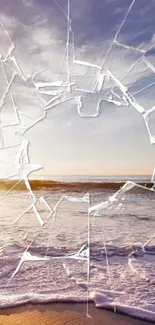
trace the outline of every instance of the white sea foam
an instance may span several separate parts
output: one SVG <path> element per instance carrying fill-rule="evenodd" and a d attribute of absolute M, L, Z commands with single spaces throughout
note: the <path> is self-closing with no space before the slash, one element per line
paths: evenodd
<path fill-rule="evenodd" d="M 41 230 L 34 215 L 31 211 L 21 220 L 16 225 L 12 222 L 21 212 L 29 199 L 25 192 L 12 192 L 10 200 L 4 197 L 3 202 L 3 210 L 1 214 L 1 242 L 2 252 L 0 258 L 0 308 L 23 304 L 28 302 L 37 303 L 53 302 L 58 301 L 83 302 L 92 301 L 96 307 L 114 310 L 128 314 L 132 316 L 155 321 L 155 299 L 154 274 L 155 252 L 155 241 L 152 235 L 155 224 L 154 193 L 138 189 L 136 193 L 126 193 L 123 201 L 124 209 L 104 210 L 103 215 L 96 216 L 95 225 L 90 218 L 90 272 L 89 282 L 87 277 L 88 263 L 87 254 L 78 258 L 74 258 L 83 249 L 87 250 L 87 244 L 88 236 L 87 232 L 88 226 L 87 202 L 77 203 L 65 201 L 59 206 L 54 225 L 51 217 L 48 222 Z M 92 206 L 106 199 L 116 193 L 114 189 L 104 189 L 94 188 Z M 60 200 L 61 192 L 50 191 L 46 189 L 39 191 L 36 195 L 45 197 L 52 208 Z M 29 245 L 29 258 L 21 266 L 16 273 L 22 254 Z M 48 213 L 39 206 L 44 221 L 48 220 Z M 80 190 L 76 194 L 80 199 L 89 191 L 84 192 Z M 75 197 L 68 188 L 64 195 Z M 104 229 L 105 238 L 102 237 Z M 142 248 L 145 243 L 144 251 Z"/>

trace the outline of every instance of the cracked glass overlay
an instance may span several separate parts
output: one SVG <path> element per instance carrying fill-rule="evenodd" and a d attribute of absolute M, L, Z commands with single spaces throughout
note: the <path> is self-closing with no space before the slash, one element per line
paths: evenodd
<path fill-rule="evenodd" d="M 41 164 L 32 164 L 29 151 L 30 143 L 27 137 L 29 130 L 48 117 L 48 111 L 55 109 L 63 103 L 72 102 L 73 106 L 80 118 L 100 118 L 101 102 L 110 103 L 117 106 L 133 108 L 142 116 L 148 135 L 148 141 L 153 145 L 155 141 L 155 128 L 154 124 L 155 106 L 147 108 L 143 102 L 143 94 L 155 85 L 155 80 L 140 88 L 137 81 L 137 91 L 133 92 L 129 74 L 138 66 L 154 76 L 155 68 L 150 59 L 150 53 L 155 48 L 155 43 L 150 45 L 147 49 L 131 46 L 121 43 L 120 34 L 135 7 L 136 0 L 130 1 L 129 5 L 111 43 L 104 52 L 100 63 L 79 60 L 76 54 L 75 42 L 76 32 L 72 25 L 72 0 L 68 0 L 66 8 L 62 7 L 58 0 L 53 0 L 66 22 L 66 45 L 58 76 L 50 79 L 50 68 L 46 67 L 40 71 L 27 75 L 18 62 L 16 47 L 4 22 L 0 18 L 0 35 L 5 41 L 6 48 L 2 49 L 0 53 L 1 85 L 0 96 L 0 108 L 1 112 L 0 127 L 1 136 L 0 147 L 1 166 L 4 165 L 8 167 L 7 174 L 0 174 L 0 179 L 18 179 L 15 185 L 0 197 L 2 209 L 4 200 L 10 200 L 11 193 L 19 183 L 23 183 L 28 194 L 25 210 L 16 217 L 10 226 L 16 227 L 29 213 L 35 215 L 37 227 L 44 231 L 49 224 L 51 228 L 51 237 L 49 241 L 49 245 L 61 205 L 73 203 L 78 212 L 78 206 L 83 205 L 87 216 L 87 233 L 86 244 L 82 245 L 76 252 L 59 256 L 48 256 L 48 244 L 43 254 L 34 254 L 31 248 L 38 235 L 37 231 L 33 233 L 32 239 L 21 253 L 20 259 L 8 280 L 4 293 L 7 297 L 7 289 L 12 281 L 21 271 L 24 264 L 29 264 L 36 261 L 40 263 L 59 260 L 67 271 L 66 261 L 71 260 L 82 261 L 87 267 L 87 298 L 87 314 L 89 318 L 89 300 L 93 297 L 90 293 L 92 284 L 90 280 L 91 258 L 91 233 L 97 228 L 98 217 L 102 216 L 103 225 L 101 222 L 102 244 L 105 256 L 105 267 L 110 287 L 105 290 L 111 290 L 112 281 L 111 267 L 109 259 L 110 253 L 106 240 L 106 234 L 104 220 L 104 214 L 111 211 L 123 211 L 126 194 L 138 187 L 151 193 L 155 193 L 155 169 L 150 180 L 153 184 L 151 188 L 128 181 L 117 191 L 102 202 L 92 205 L 92 194 L 86 193 L 83 197 L 63 194 L 53 207 L 43 195 L 39 196 L 32 190 L 29 178 L 33 173 L 43 168 Z M 137 256 L 145 255 L 148 245 L 155 237 L 153 229 L 148 240 L 147 238 L 140 247 L 132 247 L 127 254 L 128 266 L 133 274 L 139 273 L 139 265 L 137 265 Z M 115 60 L 114 51 L 120 51 L 133 52 L 135 56 L 134 61 L 122 75 L 118 76 L 112 64 Z M 118 302 L 121 293 L 112 289 L 111 294 L 112 300 L 108 302 L 115 311 L 119 309 Z M 28 99 L 31 104 L 31 112 L 27 111 L 24 90 L 26 86 Z M 96 292 L 96 306 L 105 305 L 100 299 L 100 292 Z M 8 151 L 15 158 L 11 163 L 5 160 L 5 155 Z M 89 113 L 86 107 L 89 102 L 93 103 L 94 111 Z M 141 277 L 151 283 L 152 279 L 141 272 Z M 17 94 L 17 90 L 19 83 L 23 88 L 23 94 Z M 21 236 L 26 239 L 27 234 L 21 230 Z M 82 79 L 78 78 L 79 68 L 83 77 Z M 8 115 L 8 106 L 10 110 Z"/>

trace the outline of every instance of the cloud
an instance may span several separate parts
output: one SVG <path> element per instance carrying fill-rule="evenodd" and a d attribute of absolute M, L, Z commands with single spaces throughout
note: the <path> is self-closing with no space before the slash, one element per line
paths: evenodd
<path fill-rule="evenodd" d="M 15 46 L 13 53 L 17 60 L 24 74 L 27 78 L 41 70 L 47 68 L 47 70 L 39 74 L 35 80 L 42 81 L 68 80 L 67 71 L 67 61 L 64 55 L 66 47 L 67 33 L 67 20 L 63 11 L 67 12 L 67 2 L 61 1 L 58 2 L 62 8 L 60 9 L 56 2 L 46 1 L 18 1 L 14 4 L 7 0 L 5 3 L 1 3 L 1 18 Z M 116 1 L 81 1 L 71 1 L 71 13 L 72 27 L 75 39 L 75 54 L 77 60 L 86 61 L 97 65 L 102 66 L 106 54 L 114 39 L 115 34 L 119 27 L 131 2 L 122 0 Z M 77 106 L 75 100 L 57 106 L 48 112 L 47 121 L 35 128 L 36 138 L 41 131 L 43 141 L 45 141 L 44 133 L 47 133 L 51 127 L 71 132 L 74 134 L 78 133 L 77 129 L 81 127 L 81 132 L 83 135 L 87 133 L 96 137 L 102 134 L 107 138 L 111 139 L 114 135 L 120 133 L 123 129 L 131 131 L 131 124 L 136 130 L 136 126 L 141 127 L 141 117 L 132 107 L 124 108 L 116 108 L 116 106 L 103 102 L 101 105 L 101 116 L 98 122 L 91 120 L 84 122 L 78 117 Z M 144 54 L 131 48 L 125 48 L 120 45 L 115 43 L 111 48 L 107 57 L 106 62 L 102 70 L 106 72 L 108 67 L 118 79 L 127 86 L 132 93 L 136 92 L 145 87 L 155 80 L 153 71 L 140 58 Z M 143 7 L 142 11 L 136 1 L 129 15 L 118 36 L 118 41 L 122 44 L 129 46 L 136 47 L 141 50 L 146 50 L 154 43 L 153 16 L 153 11 L 154 5 L 153 1 L 148 2 L 143 0 Z M 12 91 L 16 98 L 20 98 L 18 106 L 29 114 L 35 111 L 38 117 L 41 111 L 41 106 L 39 106 L 39 99 L 29 87 L 27 83 L 17 78 L 12 87 Z M 92 90 L 99 73 L 98 69 L 71 63 L 70 68 L 70 77 L 72 82 L 76 81 L 78 88 Z M 83 102 L 83 111 L 89 113 L 95 113 L 99 101 L 106 96 L 110 89 L 115 84 L 106 80 L 103 88 L 100 94 L 96 95 L 92 95 L 72 89 L 74 95 L 82 96 Z M 136 98 L 145 107 L 151 108 L 154 104 L 154 88 L 150 86 L 149 90 L 140 93 Z M 10 45 L 7 35 L 1 28 L 0 33 L 0 37 L 4 54 L 6 54 Z M 155 64 L 154 55 L 148 55 L 148 59 Z M 69 48 L 69 55 L 73 57 L 73 49 L 71 45 Z M 150 20 L 150 28 L 144 28 L 144 27 Z M 0 85 L 4 84 L 4 79 L 0 78 Z M 102 141 L 98 139 L 98 146 L 101 146 Z M 73 46 L 73 34 L 70 39 Z M 6 105 L 8 115 L 9 105 Z M 77 142 L 82 141 L 77 136 Z M 32 131 L 32 138 L 35 136 Z M 77 118 L 81 121 L 77 123 Z"/>

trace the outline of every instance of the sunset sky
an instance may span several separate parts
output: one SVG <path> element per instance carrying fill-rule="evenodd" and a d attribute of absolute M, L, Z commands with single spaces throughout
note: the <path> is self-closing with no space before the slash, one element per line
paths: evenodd
<path fill-rule="evenodd" d="M 56 105 L 47 111 L 47 117 L 27 132 L 24 137 L 30 141 L 30 146 L 29 150 L 31 163 L 43 165 L 43 169 L 36 174 L 45 175 L 139 175 L 152 174 L 155 162 L 155 149 L 151 144 L 143 116 L 131 105 L 121 107 L 103 100 L 113 85 L 106 79 L 101 91 L 97 94 L 90 93 L 98 77 L 98 69 L 72 63 L 73 45 L 73 34 L 70 34 L 70 43 L 69 52 L 71 81 L 76 82 L 77 88 L 87 90 L 87 92 L 78 91 L 74 89 L 75 96 L 82 96 L 83 112 L 87 114 L 95 114 L 98 103 L 100 103 L 100 116 L 95 118 L 82 118 L 78 115 L 77 106 L 75 99 Z M 65 52 L 67 37 L 67 0 L 61 0 L 18 0 L 14 1 L 8 0 L 0 0 L 0 17 L 11 38 L 15 45 L 13 53 L 19 64 L 23 73 L 28 79 L 38 71 L 48 68 L 45 72 L 40 73 L 36 78 L 37 82 L 62 80 L 67 81 L 67 62 Z M 155 74 L 141 58 L 135 66 L 134 63 L 142 56 L 143 51 L 147 51 L 155 42 L 155 0 L 136 0 L 116 40 L 125 47 L 114 44 L 106 59 L 103 69 L 104 73 L 109 68 L 119 80 L 126 74 L 122 82 L 129 90 L 132 95 L 140 91 L 135 97 L 136 101 L 147 110 L 155 106 L 155 85 L 144 90 L 139 91 L 155 81 Z M 70 17 L 72 22 L 71 26 L 74 34 L 74 47 L 76 60 L 83 61 L 102 66 L 106 54 L 125 16 L 132 1 L 128 0 L 71 0 Z M 21 116 L 22 122 L 29 124 L 32 117 L 36 119 L 41 116 L 41 106 L 37 104 L 40 100 L 37 96 L 32 100 L 33 95 L 28 84 L 18 77 L 15 80 L 11 89 L 16 101 L 19 111 L 24 112 Z M 17 152 L 15 147 L 1 151 L 1 168 L 5 174 L 9 173 L 8 165 L 14 162 Z M 8 38 L 1 25 L 0 34 L 1 40 L 0 44 L 2 56 L 5 56 L 9 46 Z M 4 104 L 5 113 L 4 117 L 13 122 L 10 108 L 9 97 Z M 6 128 L 3 134 L 8 145 L 16 132 Z M 150 52 L 146 53 L 146 57 L 154 66 L 155 62 L 155 46 Z M 155 135 L 155 119 L 152 115 L 152 131 Z M 5 80 L 1 77 L 0 81 L 2 86 Z M 0 90 L 0 95 L 3 96 L 4 89 Z M 127 73 L 131 65 L 134 69 Z M 136 50 L 127 47 L 138 48 Z"/>

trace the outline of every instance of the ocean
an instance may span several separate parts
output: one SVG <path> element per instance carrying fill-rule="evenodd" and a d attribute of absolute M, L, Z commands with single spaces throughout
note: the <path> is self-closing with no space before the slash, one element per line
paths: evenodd
<path fill-rule="evenodd" d="M 42 227 L 34 211 L 31 198 L 27 190 L 5 189 L 0 190 L 0 232 L 0 308 L 29 303 L 43 303 L 61 301 L 84 302 L 93 301 L 96 307 L 104 308 L 122 312 L 136 317 L 155 321 L 155 192 L 149 184 L 151 179 L 147 176 L 130 177 L 131 184 L 140 182 L 142 186 L 130 186 L 128 191 L 120 191 L 127 177 L 98 177 L 94 176 L 88 177 L 61 177 L 55 177 L 55 182 L 48 186 L 47 182 L 43 186 L 43 179 L 40 187 L 34 188 L 34 194 L 38 200 L 34 206 L 43 220 Z M 104 202 L 103 207 L 92 211 L 91 207 L 99 205 Z M 56 208 L 54 213 L 50 215 L 48 206 L 52 209 Z"/>

